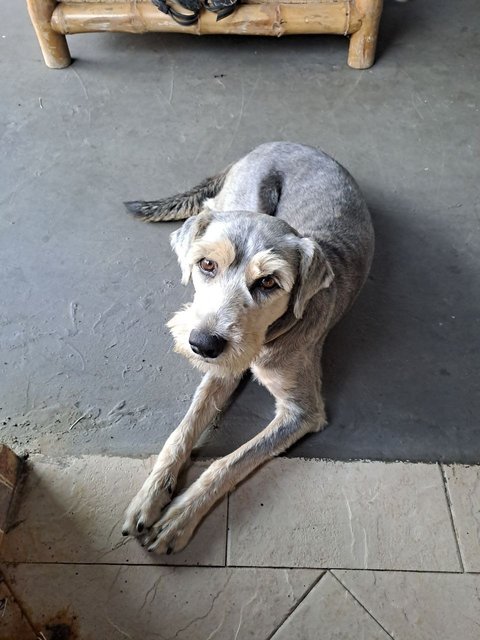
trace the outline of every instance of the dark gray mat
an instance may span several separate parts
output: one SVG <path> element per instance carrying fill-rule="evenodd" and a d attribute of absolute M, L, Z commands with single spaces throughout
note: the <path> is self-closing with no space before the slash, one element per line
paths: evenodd
<path fill-rule="evenodd" d="M 386 2 L 378 60 L 373 69 L 359 73 L 346 67 L 347 43 L 340 37 L 306 37 L 278 39 L 202 38 L 98 34 L 70 38 L 76 63 L 66 71 L 46 70 L 24 7 L 1 0 L 5 17 L 1 42 L 2 96 L 0 103 L 0 439 L 16 448 L 58 455 L 89 453 L 144 455 L 156 452 L 184 413 L 200 376 L 173 352 L 165 322 L 190 294 L 179 284 L 179 271 L 167 240 L 174 225 L 149 227 L 125 217 L 120 202 L 137 197 L 155 197 L 184 189 L 266 140 L 286 139 L 320 146 L 348 167 L 363 188 L 373 212 L 377 236 L 377 251 L 372 276 L 354 309 L 331 336 L 325 356 L 325 392 L 331 425 L 322 433 L 306 438 L 288 453 L 299 456 L 480 462 L 479 387 L 479 69 L 478 10 L 476 0 L 404 3 Z M 236 399 L 219 429 L 208 435 L 201 454 L 224 454 L 260 430 L 273 416 L 273 402 L 265 391 L 250 382 Z"/>

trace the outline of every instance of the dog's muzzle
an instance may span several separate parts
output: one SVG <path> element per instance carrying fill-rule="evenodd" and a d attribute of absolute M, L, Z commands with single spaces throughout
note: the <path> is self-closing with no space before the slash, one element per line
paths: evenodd
<path fill-rule="evenodd" d="M 212 335 L 202 331 L 196 330 L 192 330 L 189 339 L 189 343 L 191 348 L 194 353 L 203 357 L 212 359 L 216 358 L 224 351 L 227 341 L 223 338 L 216 335 Z"/>

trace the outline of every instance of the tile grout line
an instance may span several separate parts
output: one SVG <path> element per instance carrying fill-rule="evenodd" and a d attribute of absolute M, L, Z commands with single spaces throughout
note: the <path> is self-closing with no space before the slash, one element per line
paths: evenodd
<path fill-rule="evenodd" d="M 341 586 L 344 590 L 348 592 L 355 601 L 367 614 L 370 618 L 374 620 L 377 625 L 384 631 L 391 640 L 395 640 L 394 636 L 384 627 L 366 607 L 338 577 L 330 570 L 329 573 Z"/>
<path fill-rule="evenodd" d="M 226 497 L 227 501 L 226 512 L 226 530 L 225 547 L 225 551 L 224 566 L 227 567 L 228 565 L 228 556 L 230 537 L 229 515 L 230 499 L 230 492 L 228 492 Z"/>
<path fill-rule="evenodd" d="M 273 631 L 267 636 L 266 640 L 272 640 L 277 633 L 283 626 L 307 597 L 320 582 L 325 575 L 327 575 L 327 571 L 325 570 L 315 579 L 311 585 L 302 595 L 297 602 L 290 611 L 288 611 L 281 621 Z"/>
<path fill-rule="evenodd" d="M 444 467 L 441 463 L 437 463 L 441 474 L 443 487 L 450 519 L 451 524 L 454 535 L 456 547 L 457 554 L 461 569 L 461 573 L 465 573 L 465 567 L 460 547 L 458 531 L 457 530 L 453 513 L 453 507 L 448 487 L 448 482 L 445 471 Z"/>
<path fill-rule="evenodd" d="M 27 625 L 32 631 L 33 637 L 39 640 L 40 636 L 35 627 L 30 617 L 26 612 L 19 599 L 12 588 L 4 573 L 0 569 L 0 580 L 4 582 L 8 591 L 11 595 L 15 603 L 18 607 Z"/>
<path fill-rule="evenodd" d="M 52 561 L 31 561 L 3 560 L 3 565 L 7 567 L 26 566 L 30 565 L 57 566 L 110 566 L 158 568 L 169 568 L 216 569 L 216 570 L 228 568 L 232 569 L 247 570 L 251 569 L 260 570 L 286 570 L 331 571 L 352 571 L 368 573 L 378 572 L 393 573 L 420 574 L 443 575 L 480 575 L 480 571 L 464 571 L 432 570 L 428 569 L 422 570 L 406 569 L 384 568 L 371 568 L 367 569 L 359 567 L 345 567 L 337 566 L 333 567 L 303 566 L 269 565 L 239 565 L 231 564 L 226 566 L 223 564 L 197 564 L 149 563 L 109 562 L 62 561 L 58 562 Z"/>

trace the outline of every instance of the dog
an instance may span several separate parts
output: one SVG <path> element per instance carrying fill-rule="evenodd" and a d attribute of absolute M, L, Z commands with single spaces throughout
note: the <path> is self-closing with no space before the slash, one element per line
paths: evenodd
<path fill-rule="evenodd" d="M 367 278 L 374 252 L 374 233 L 368 207 L 354 179 L 341 165 L 320 150 L 294 143 L 276 142 L 261 145 L 214 177 L 208 179 L 185 194 L 150 202 L 137 201 L 124 203 L 130 213 L 151 222 L 187 219 L 183 226 L 171 235 L 171 244 L 180 264 L 183 285 L 192 280 L 195 291 L 193 302 L 175 314 L 168 323 L 177 351 L 205 374 L 180 425 L 171 433 L 158 457 L 152 471 L 126 511 L 122 534 L 136 536 L 147 549 L 167 554 L 183 549 L 208 510 L 252 471 L 308 433 L 320 431 L 326 423 L 322 386 L 321 356 L 326 335 L 351 306 Z M 227 403 L 248 368 L 276 399 L 276 416 L 266 428 L 234 452 L 213 462 L 187 490 L 173 498 L 178 474 L 188 460 L 195 442 Z"/>

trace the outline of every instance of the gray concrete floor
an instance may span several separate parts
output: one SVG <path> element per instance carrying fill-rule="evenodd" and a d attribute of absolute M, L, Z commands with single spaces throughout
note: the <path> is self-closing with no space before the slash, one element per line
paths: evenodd
<path fill-rule="evenodd" d="M 378 62 L 370 71 L 353 71 L 346 66 L 347 44 L 342 37 L 302 37 L 281 39 L 193 38 L 170 35 L 137 36 L 104 34 L 70 37 L 74 66 L 58 72 L 45 68 L 23 4 L 0 0 L 3 18 L 0 30 L 1 111 L 0 238 L 0 439 L 17 449 L 54 454 L 105 453 L 140 456 L 156 452 L 184 413 L 200 376 L 172 351 L 165 321 L 192 294 L 180 285 L 178 267 L 168 245 L 173 225 L 145 226 L 123 214 L 122 200 L 162 196 L 185 188 L 264 141 L 282 139 L 317 145 L 333 155 L 355 175 L 370 202 L 377 234 L 377 250 L 372 275 L 355 308 L 331 337 L 325 359 L 325 389 L 330 420 L 328 429 L 299 443 L 289 455 L 318 457 L 429 460 L 472 462 L 480 460 L 479 327 L 479 25 L 476 0 L 385 3 Z M 201 454 L 223 454 L 259 430 L 273 415 L 273 403 L 266 391 L 249 382 L 218 428 L 207 436 Z"/>

